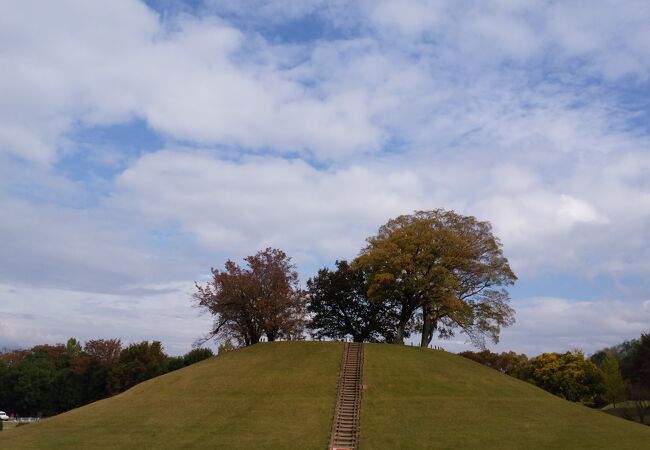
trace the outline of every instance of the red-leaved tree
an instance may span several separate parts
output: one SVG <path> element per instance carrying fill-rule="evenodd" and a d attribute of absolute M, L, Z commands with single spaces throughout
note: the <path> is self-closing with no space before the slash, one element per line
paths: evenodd
<path fill-rule="evenodd" d="M 233 338 L 243 345 L 251 345 L 257 343 L 265 335 L 270 342 L 280 338 L 295 339 L 303 334 L 305 310 L 305 297 L 299 286 L 298 274 L 290 258 L 282 250 L 268 248 L 244 259 L 247 267 L 243 268 L 229 259 L 225 264 L 224 270 L 212 269 L 212 280 L 204 286 L 196 284 L 197 291 L 193 296 L 197 305 L 212 314 L 215 320 L 213 328 L 210 333 L 197 341 L 202 343 L 212 338 L 221 339 Z"/>

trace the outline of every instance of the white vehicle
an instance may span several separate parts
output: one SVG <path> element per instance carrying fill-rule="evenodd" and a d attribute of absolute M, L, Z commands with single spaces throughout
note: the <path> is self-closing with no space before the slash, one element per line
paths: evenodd
<path fill-rule="evenodd" d="M 5 420 L 5 421 L 9 420 L 9 417 L 4 411 L 0 411 L 0 420 Z"/>

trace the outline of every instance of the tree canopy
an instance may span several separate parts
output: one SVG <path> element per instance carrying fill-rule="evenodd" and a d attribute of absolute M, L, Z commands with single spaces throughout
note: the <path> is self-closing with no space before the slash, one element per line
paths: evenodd
<path fill-rule="evenodd" d="M 305 307 L 304 294 L 299 286 L 298 274 L 290 258 L 282 250 L 268 248 L 244 259 L 247 267 L 243 268 L 231 260 L 227 260 L 223 271 L 212 268 L 212 280 L 204 286 L 196 284 L 197 292 L 193 295 L 197 305 L 211 313 L 215 319 L 212 331 L 199 342 L 213 338 L 234 339 L 242 345 L 251 345 L 257 343 L 264 334 L 270 342 L 279 338 L 294 339 L 300 336 L 304 328 L 304 311 Z"/>
<path fill-rule="evenodd" d="M 376 235 L 368 239 L 368 243 L 354 262 L 353 267 L 369 274 L 368 294 L 374 300 L 391 302 L 398 311 L 397 331 L 393 342 L 402 343 L 413 329 L 421 330 L 421 346 L 428 346 L 436 332 L 442 338 L 452 337 L 457 330 L 464 332 L 477 347 L 484 347 L 486 337 L 497 343 L 501 327 L 514 324 L 514 312 L 509 305 L 509 296 L 504 287 L 513 284 L 516 278 L 503 254 L 501 242 L 493 235 L 491 225 L 472 216 L 464 216 L 451 211 L 437 209 L 430 211 L 418 211 L 411 215 L 403 215 L 389 221 L 381 227 Z"/>
<path fill-rule="evenodd" d="M 354 342 L 369 342 L 390 341 L 394 340 L 396 316 L 394 308 L 387 302 L 379 300 L 373 302 L 367 295 L 368 291 L 367 276 L 363 271 L 353 269 L 347 261 L 336 261 L 336 270 L 332 271 L 326 268 L 320 269 L 316 276 L 307 281 L 308 295 L 308 305 L 307 310 L 311 318 L 308 326 L 313 336 L 319 339 L 325 337 L 337 339 L 351 337 Z"/>
<path fill-rule="evenodd" d="M 137 383 L 169 371 L 192 364 L 213 354 L 209 349 L 195 349 L 183 356 L 171 357 L 165 354 L 160 343 L 144 341 L 130 345 L 123 350 L 120 339 L 97 339 L 88 341 L 82 346 L 78 340 L 71 338 L 64 344 L 34 346 L 29 349 L 0 352 L 0 405 L 9 414 L 36 416 L 57 414 L 125 390 Z"/>
<path fill-rule="evenodd" d="M 531 377 L 534 384 L 554 394 L 571 401 L 586 403 L 592 403 L 603 393 L 602 372 L 590 361 L 585 359 L 583 353 L 579 351 L 574 351 L 561 354 L 553 353 L 544 353 L 530 360 L 531 370 Z"/>
<path fill-rule="evenodd" d="M 615 355 L 611 352 L 607 352 L 602 361 L 601 369 L 603 373 L 603 397 L 608 403 L 612 403 L 615 407 L 617 402 L 619 402 L 625 398 L 625 384 L 620 369 L 619 363 Z"/>

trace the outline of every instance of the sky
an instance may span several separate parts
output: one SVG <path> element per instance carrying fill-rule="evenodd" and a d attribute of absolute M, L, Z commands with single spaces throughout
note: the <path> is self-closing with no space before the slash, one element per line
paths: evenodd
<path fill-rule="evenodd" d="M 495 351 L 513 350 L 529 354 L 580 349 L 588 353 L 650 332 L 650 3 L 645 0 L 487 1 L 194 0 L 23 1 L 0 0 L 0 349 L 67 341 L 120 337 L 124 343 L 160 339 L 169 354 L 184 354 L 210 328 L 211 318 L 191 305 L 195 282 L 206 282 L 211 269 L 269 246 L 282 248 L 293 258 L 303 281 L 337 259 L 354 259 L 368 237 L 392 216 L 441 207 L 490 221 L 519 280 L 510 291 L 517 323 L 503 331 Z M 439 344 L 453 352 L 471 348 L 462 335 Z"/>

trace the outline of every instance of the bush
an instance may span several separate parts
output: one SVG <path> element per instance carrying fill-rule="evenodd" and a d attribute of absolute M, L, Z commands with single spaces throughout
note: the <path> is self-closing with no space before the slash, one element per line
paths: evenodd
<path fill-rule="evenodd" d="M 212 350 L 208 348 L 196 348 L 185 354 L 183 358 L 185 367 L 195 363 L 199 362 L 208 358 L 214 356 Z"/>
<path fill-rule="evenodd" d="M 175 357 L 168 357 L 167 360 L 167 371 L 171 372 L 179 369 L 184 367 L 184 361 L 183 357 L 179 356 Z"/>

